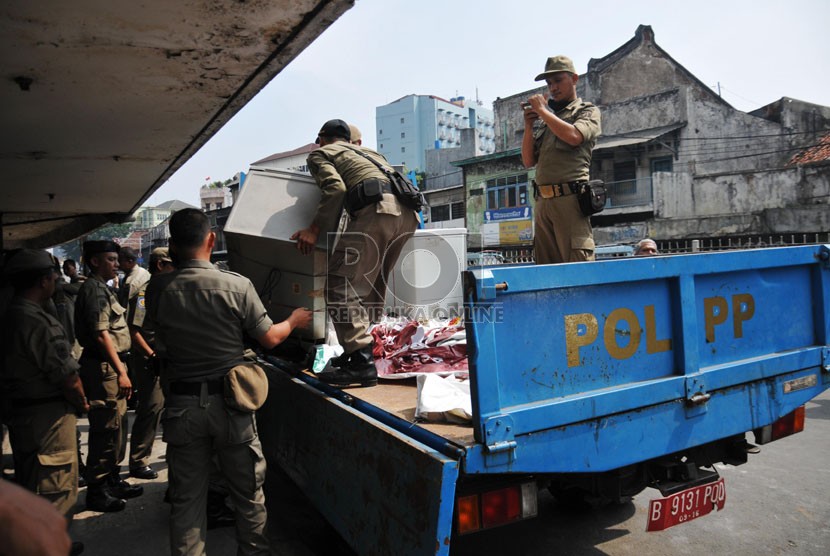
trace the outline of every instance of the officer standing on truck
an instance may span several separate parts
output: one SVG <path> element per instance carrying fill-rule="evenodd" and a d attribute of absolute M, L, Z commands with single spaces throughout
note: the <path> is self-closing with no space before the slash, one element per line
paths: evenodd
<path fill-rule="evenodd" d="M 601 131 L 599 108 L 577 97 L 576 88 L 578 77 L 571 59 L 565 56 L 554 56 L 547 59 L 544 72 L 535 77 L 536 81 L 545 80 L 549 90 L 549 98 L 540 94 L 532 95 L 524 105 L 524 134 L 522 144 L 522 161 L 526 168 L 536 167 L 534 193 L 536 197 L 534 250 L 537 264 L 546 264 L 594 260 L 594 243 L 590 217 L 583 215 L 579 207 L 576 193 L 589 179 L 592 150 Z"/>
<path fill-rule="evenodd" d="M 283 341 L 297 327 L 307 327 L 311 320 L 311 311 L 297 308 L 286 320 L 276 324 L 272 322 L 250 280 L 236 273 L 216 269 L 209 261 L 216 237 L 205 214 L 197 209 L 182 209 L 169 218 L 170 252 L 177 270 L 154 276 L 147 287 L 145 299 L 147 310 L 143 328 L 155 332 L 155 350 L 162 362 L 161 378 L 165 396 L 165 406 L 162 418 L 169 467 L 170 539 L 172 554 L 200 555 L 205 553 L 206 525 L 206 500 L 213 455 L 218 456 L 219 466 L 229 485 L 236 512 L 236 529 L 240 555 L 271 554 L 264 530 L 267 516 L 262 488 L 265 472 L 265 461 L 257 431 L 255 413 L 233 410 L 224 397 L 224 379 L 230 370 L 243 362 L 245 334 L 269 350 Z"/>
<path fill-rule="evenodd" d="M 50 255 L 42 250 L 23 249 L 11 256 L 3 270 L 14 289 L 14 295 L 3 317 L 0 344 L 2 348 L 2 365 L 0 369 L 0 408 L 8 425 L 15 466 L 15 479 L 18 484 L 50 501 L 61 514 L 69 516 L 77 498 L 78 482 L 78 467 L 76 437 L 76 412 L 85 412 L 89 409 L 78 373 L 79 365 L 71 354 L 63 324 L 44 308 L 54 294 L 60 274 Z M 73 543 L 72 554 L 78 554 L 83 548 L 82 543 Z"/>
<path fill-rule="evenodd" d="M 403 205 L 394 194 L 386 176 L 367 156 L 386 166 L 390 165 L 381 154 L 361 146 L 353 145 L 350 128 L 343 120 L 335 119 L 324 123 L 316 140 L 320 148 L 310 153 L 307 160 L 309 170 L 322 191 L 315 218 L 309 227 L 296 232 L 290 237 L 297 240 L 297 248 L 307 255 L 315 248 L 320 231 L 334 228 L 344 206 L 351 215 L 351 219 L 328 259 L 326 290 L 327 308 L 344 354 L 330 361 L 337 370 L 321 372 L 318 379 L 335 386 L 373 386 L 377 384 L 377 373 L 372 352 L 373 339 L 368 330 L 371 322 L 379 320 L 386 294 L 387 280 L 399 257 L 406 240 L 418 226 L 417 214 Z"/>
<path fill-rule="evenodd" d="M 127 431 L 126 400 L 131 394 L 132 385 L 128 376 L 125 361 L 129 355 L 130 339 L 125 315 L 126 309 L 118 303 L 116 296 L 107 286 L 107 281 L 115 278 L 118 268 L 118 245 L 111 241 L 88 241 L 83 244 L 84 259 L 90 270 L 90 275 L 81 288 L 75 301 L 75 318 L 76 336 L 83 349 L 80 361 L 80 374 L 89 403 L 89 442 L 86 471 L 87 489 L 86 505 L 89 510 L 105 512 L 121 511 L 125 508 L 125 499 L 142 495 L 142 486 L 130 485 L 120 477 L 120 463 L 125 456 Z"/>

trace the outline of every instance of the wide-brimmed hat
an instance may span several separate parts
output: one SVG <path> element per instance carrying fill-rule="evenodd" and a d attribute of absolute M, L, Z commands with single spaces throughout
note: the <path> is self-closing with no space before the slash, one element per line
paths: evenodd
<path fill-rule="evenodd" d="M 535 81 L 539 81 L 544 80 L 555 73 L 562 72 L 567 72 L 573 74 L 577 74 L 572 60 L 565 56 L 559 55 L 550 57 L 547 59 L 544 72 L 536 76 Z"/>

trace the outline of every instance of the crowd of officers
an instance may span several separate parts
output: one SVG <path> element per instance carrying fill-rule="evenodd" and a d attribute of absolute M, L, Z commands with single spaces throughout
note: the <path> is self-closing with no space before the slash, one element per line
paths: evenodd
<path fill-rule="evenodd" d="M 127 403 L 137 389 L 140 397 L 130 439 L 129 475 L 143 480 L 158 477 L 148 463 L 159 422 L 163 420 L 169 470 L 170 540 L 171 554 L 203 555 L 212 492 L 229 492 L 234 504 L 239 554 L 269 554 L 262 487 L 265 467 L 254 414 L 235 411 L 223 401 L 223 380 L 228 371 L 244 362 L 246 336 L 269 350 L 284 340 L 297 327 L 308 327 L 312 313 L 298 308 L 284 321 L 273 324 L 248 278 L 215 268 L 209 261 L 215 238 L 204 213 L 194 208 L 176 212 L 170 219 L 170 249 L 153 250 L 147 271 L 138 265 L 136 253 L 111 241 L 84 242 L 85 280 L 71 259 L 64 262 L 65 283 L 53 258 L 47 252 L 26 249 L 6 254 L 3 264 L 7 295 L 0 297 L 2 321 L 1 415 L 9 430 L 17 483 L 51 501 L 57 510 L 69 516 L 76 501 L 79 483 L 87 485 L 86 508 L 104 513 L 123 510 L 128 499 L 142 495 L 142 487 L 123 480 L 120 469 L 127 446 Z M 329 256 L 326 290 L 328 310 L 344 352 L 319 379 L 338 387 L 377 385 L 369 328 L 385 297 L 386 281 L 406 239 L 418 228 L 418 215 L 401 204 L 384 171 L 389 165 L 383 156 L 362 146 L 359 130 L 339 118 L 324 123 L 315 141 L 321 146 L 308 156 L 308 166 L 322 193 L 313 222 L 292 236 L 302 254 L 313 252 L 322 234 L 341 223 L 339 238 Z M 537 166 L 535 251 L 540 264 L 594 260 L 594 245 L 590 219 L 579 211 L 576 194 L 588 178 L 592 149 L 600 132 L 600 110 L 576 97 L 577 74 L 569 57 L 553 56 L 537 79 L 547 81 L 548 95 L 532 95 L 525 104 L 525 132 L 521 158 L 527 167 Z M 89 422 L 88 455 L 83 469 L 75 416 L 87 414 Z M 637 255 L 657 255 L 657 245 L 646 239 L 637 246 Z M 345 256 L 350 251 L 362 254 L 356 263 Z"/>
<path fill-rule="evenodd" d="M 215 237 L 203 212 L 186 208 L 170 218 L 171 248 L 154 249 L 149 260 L 149 272 L 138 265 L 136 252 L 110 241 L 88 241 L 82 246 L 87 275 L 81 277 L 73 260 L 64 261 L 65 282 L 55 259 L 44 250 L 22 249 L 5 253 L 2 262 L 0 397 L 3 422 L 8 429 L 15 470 L 15 483 L 51 502 L 54 509 L 71 521 L 80 486 L 86 486 L 85 509 L 100 512 L 121 512 L 129 499 L 142 495 L 142 486 L 128 483 L 120 473 L 127 446 L 127 403 L 136 391 L 139 397 L 130 439 L 129 476 L 153 480 L 159 474 L 148 465 L 157 429 L 163 418 L 170 486 L 164 499 L 171 504 L 170 542 L 172 554 L 204 554 L 207 527 L 235 524 L 242 554 L 269 554 L 264 528 L 266 517 L 262 488 L 265 466 L 253 413 L 234 412 L 223 402 L 222 379 L 229 369 L 245 360 L 245 336 L 270 349 L 285 339 L 295 328 L 308 326 L 312 313 L 298 308 L 286 321 L 273 324 L 249 280 L 237 274 L 216 269 L 209 261 Z M 6 497 L 7 481 L 0 480 L 5 497 L 0 503 L 0 531 L 8 531 L 10 553 L 28 553 L 32 543 L 49 541 L 15 533 L 13 520 L 31 517 L 22 512 L 3 512 L 17 506 L 18 495 Z M 77 417 L 86 413 L 90 425 L 85 466 L 80 451 Z M 43 553 L 79 554 L 84 547 L 76 541 L 69 550 Z M 232 499 L 235 513 L 225 506 L 226 494 Z M 224 322 L 218 330 L 205 322 Z"/>
<path fill-rule="evenodd" d="M 142 495 L 143 487 L 126 482 L 119 471 L 127 446 L 127 401 L 132 395 L 134 382 L 141 394 L 132 431 L 129 474 L 144 480 L 159 476 L 148 464 L 163 404 L 158 378 L 149 364 L 152 348 L 143 340 L 140 321 L 143 310 L 140 300 L 151 273 L 137 265 L 137 254 L 130 248 L 121 249 L 112 241 L 92 241 L 84 244 L 84 258 L 89 270 L 87 277 L 79 273 L 76 261 L 67 258 L 62 265 L 68 282 L 61 277 L 57 261 L 46 251 L 26 249 L 5 253 L 3 265 L 2 338 L 3 357 L 0 378 L 2 419 L 8 428 L 17 484 L 49 500 L 60 513 L 70 518 L 81 486 L 87 486 L 86 509 L 106 513 L 125 509 L 127 499 Z M 85 413 L 89 420 L 88 454 L 84 465 L 76 419 Z M 153 251 L 149 264 L 152 272 L 162 271 L 171 261 L 166 248 Z M 124 272 L 118 290 L 113 285 L 119 283 L 119 263 Z M 82 546 L 75 542 L 72 553 L 80 553 Z"/>

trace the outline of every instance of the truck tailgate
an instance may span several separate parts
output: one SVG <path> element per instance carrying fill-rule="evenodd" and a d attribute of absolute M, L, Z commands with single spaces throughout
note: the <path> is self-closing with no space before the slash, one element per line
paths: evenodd
<path fill-rule="evenodd" d="M 829 386 L 830 286 L 827 246 L 800 247 L 541 266 L 493 268 L 465 272 L 467 331 L 477 449 L 467 450 L 466 472 L 577 472 L 609 470 L 761 427 L 794 410 Z"/>
<path fill-rule="evenodd" d="M 300 380 L 278 371 L 268 371 L 270 386 L 267 402 L 258 412 L 258 426 L 268 462 L 277 462 L 298 485 L 324 516 L 359 554 L 447 554 L 449 550 L 455 489 L 459 471 L 459 461 L 445 455 Z"/>

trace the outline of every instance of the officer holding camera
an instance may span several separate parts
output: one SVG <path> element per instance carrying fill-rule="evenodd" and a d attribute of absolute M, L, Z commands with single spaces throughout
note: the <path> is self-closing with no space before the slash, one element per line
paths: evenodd
<path fill-rule="evenodd" d="M 580 211 L 577 192 L 589 179 L 592 150 L 601 131 L 599 108 L 577 97 L 576 86 L 579 77 L 570 58 L 563 56 L 548 57 L 544 72 L 535 77 L 536 81 L 546 80 L 549 95 L 534 94 L 523 104 L 525 129 L 522 144 L 522 161 L 526 168 L 536 167 L 534 193 L 536 197 L 534 250 L 537 264 L 546 264 L 594 260 L 594 242 L 590 219 Z"/>

